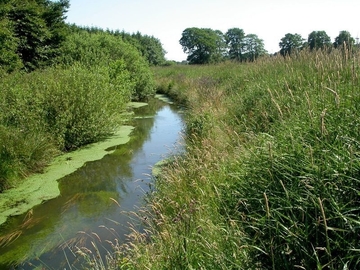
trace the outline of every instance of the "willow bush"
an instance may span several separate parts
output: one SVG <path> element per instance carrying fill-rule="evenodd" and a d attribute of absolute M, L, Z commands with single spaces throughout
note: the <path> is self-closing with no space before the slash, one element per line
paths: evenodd
<path fill-rule="evenodd" d="M 136 48 L 122 40 L 121 36 L 115 36 L 105 32 L 100 31 L 94 33 L 90 33 L 85 30 L 78 30 L 69 34 L 66 41 L 63 46 L 63 53 L 60 62 L 70 66 L 75 63 L 79 63 L 87 67 L 91 68 L 95 66 L 113 66 L 115 61 L 121 61 L 123 64 L 122 68 L 126 69 L 130 74 L 133 85 L 131 93 L 131 99 L 136 100 L 142 100 L 149 96 L 154 94 L 154 87 L 153 76 L 148 63 L 145 58 L 142 57 L 140 53 Z"/>
<path fill-rule="evenodd" d="M 0 94 L 1 155 L 1 187 L 9 187 L 8 180 L 21 178 L 32 172 L 41 171 L 56 153 L 72 150 L 87 144 L 98 141 L 110 135 L 122 122 L 120 115 L 125 109 L 126 104 L 130 99 L 134 84 L 123 62 L 119 60 L 109 67 L 97 66 L 90 68 L 75 64 L 68 68 L 51 68 L 26 74 L 19 73 L 8 75 L 2 78 L 3 89 Z"/>

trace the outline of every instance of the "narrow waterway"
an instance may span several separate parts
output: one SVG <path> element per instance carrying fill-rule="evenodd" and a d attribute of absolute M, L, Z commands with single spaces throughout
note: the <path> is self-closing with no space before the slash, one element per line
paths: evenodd
<path fill-rule="evenodd" d="M 97 161 L 89 162 L 75 172 L 59 180 L 60 196 L 35 207 L 26 214 L 9 218 L 5 224 L 0 227 L 0 269 L 81 269 L 82 263 L 79 256 L 73 251 L 80 246 L 87 246 L 91 249 L 91 241 L 97 245 L 103 260 L 106 253 L 112 249 L 109 241 L 114 242 L 116 238 L 120 243 L 126 241 L 126 234 L 130 233 L 129 224 L 141 226 L 134 216 L 129 212 L 136 211 L 144 202 L 144 195 L 150 191 L 153 181 L 151 174 L 151 168 L 159 161 L 182 150 L 181 135 L 183 124 L 181 115 L 175 107 L 157 99 L 151 99 L 148 105 L 135 110 L 135 117 L 130 124 L 135 127 L 127 144 L 117 146 L 114 152 Z"/>

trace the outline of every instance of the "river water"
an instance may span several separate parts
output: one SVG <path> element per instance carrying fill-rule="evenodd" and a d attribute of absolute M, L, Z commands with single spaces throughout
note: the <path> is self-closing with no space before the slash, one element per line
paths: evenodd
<path fill-rule="evenodd" d="M 120 243 L 126 241 L 126 234 L 130 233 L 129 224 L 135 226 L 141 226 L 131 211 L 136 212 L 144 203 L 144 195 L 151 190 L 153 179 L 151 175 L 151 168 L 159 161 L 170 155 L 177 154 L 183 150 L 181 135 L 183 127 L 182 117 L 177 108 L 157 99 L 151 99 L 148 105 L 134 110 L 136 117 L 129 123 L 136 128 L 132 131 L 130 141 L 126 144 L 117 146 L 114 152 L 97 161 L 89 162 L 75 172 L 59 180 L 60 196 L 35 207 L 26 214 L 9 218 L 5 224 L 0 227 L 0 236 L 3 240 L 0 244 L 0 269 L 82 269 L 82 262 L 77 254 L 73 252 L 75 247 L 84 246 L 91 248 L 91 241 L 95 243 L 101 254 L 102 260 L 107 251 L 111 251 L 111 247 L 108 241 L 115 242 L 116 238 Z"/>

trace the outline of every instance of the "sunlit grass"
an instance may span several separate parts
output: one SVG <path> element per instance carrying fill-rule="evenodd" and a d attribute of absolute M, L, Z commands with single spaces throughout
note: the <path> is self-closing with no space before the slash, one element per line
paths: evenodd
<path fill-rule="evenodd" d="M 149 198 L 149 204 L 142 214 L 146 216 L 147 234 L 132 232 L 132 242 L 120 262 L 124 269 L 357 269 L 360 263 L 359 242 L 360 207 L 359 196 L 360 145 L 359 134 L 359 52 L 350 54 L 341 50 L 330 52 L 303 52 L 291 58 L 278 57 L 261 59 L 257 62 L 244 64 L 228 63 L 215 66 L 175 66 L 155 69 L 159 90 L 176 98 L 187 106 L 187 153 L 171 162 L 155 183 L 156 188 Z"/>

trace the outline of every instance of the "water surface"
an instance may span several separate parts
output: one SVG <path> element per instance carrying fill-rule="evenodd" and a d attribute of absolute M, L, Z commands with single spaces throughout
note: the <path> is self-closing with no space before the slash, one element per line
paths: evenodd
<path fill-rule="evenodd" d="M 116 146 L 114 152 L 97 161 L 89 162 L 75 172 L 59 180 L 60 196 L 35 207 L 26 214 L 10 218 L 0 229 L 0 269 L 33 269 L 40 267 L 39 269 L 70 269 L 70 267 L 81 269 L 80 257 L 71 251 L 84 244 L 91 248 L 91 240 L 97 245 L 103 256 L 107 249 L 111 252 L 111 246 L 106 240 L 113 242 L 117 239 L 121 242 L 126 241 L 126 235 L 130 232 L 129 223 L 136 224 L 135 217 L 128 212 L 135 211 L 144 203 L 144 194 L 149 191 L 153 181 L 151 177 L 151 167 L 159 161 L 182 150 L 181 141 L 182 119 L 177 109 L 173 106 L 156 99 L 151 99 L 148 106 L 135 109 L 136 117 L 130 124 L 135 127 L 127 144 Z"/>

